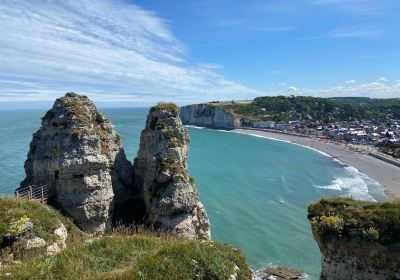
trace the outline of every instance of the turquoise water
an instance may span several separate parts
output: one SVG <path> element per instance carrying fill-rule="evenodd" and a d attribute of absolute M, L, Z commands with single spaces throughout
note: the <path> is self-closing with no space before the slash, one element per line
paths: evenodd
<path fill-rule="evenodd" d="M 246 253 L 249 263 L 255 268 L 270 266 L 282 266 L 295 267 L 308 273 L 312 279 L 318 279 L 320 267 L 320 254 L 316 244 L 313 240 L 306 216 L 306 208 L 309 203 L 322 196 L 331 195 L 350 195 L 357 198 L 378 200 L 384 198 L 383 189 L 375 182 L 351 167 L 346 166 L 319 153 L 296 145 L 228 132 L 189 127 L 191 141 L 190 148 L 189 167 L 191 174 L 195 179 L 202 199 L 211 221 L 213 239 L 229 243 L 240 248 Z M 28 151 L 32 133 L 40 126 L 40 117 L 46 111 L 0 111 L 0 193 L 11 194 L 24 177 L 23 164 Z M 103 112 L 111 119 L 122 139 L 128 159 L 132 161 L 138 148 L 140 133 L 144 126 L 147 109 L 104 109 Z"/>

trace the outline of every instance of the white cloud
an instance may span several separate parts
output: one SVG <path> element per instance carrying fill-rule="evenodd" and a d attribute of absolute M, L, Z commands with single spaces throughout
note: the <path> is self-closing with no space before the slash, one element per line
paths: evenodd
<path fill-rule="evenodd" d="M 390 84 L 386 82 L 386 79 L 384 80 L 380 78 L 375 82 L 365 83 L 363 84 L 347 83 L 344 85 L 340 85 L 329 88 L 323 89 L 319 89 L 297 88 L 296 95 L 316 96 L 323 97 L 338 97 L 342 96 L 351 97 L 359 97 L 384 98 L 400 98 L 400 83 L 398 80 L 396 83 Z M 288 90 L 288 94 L 295 92 L 289 88 Z"/>
<path fill-rule="evenodd" d="M 384 77 L 382 77 L 378 79 L 378 82 L 381 83 L 386 83 L 388 80 Z"/>
<path fill-rule="evenodd" d="M 215 71 L 217 67 L 210 67 L 211 64 L 194 66 L 186 62 L 186 49 L 174 36 L 168 27 L 167 23 L 152 12 L 144 10 L 138 6 L 119 1 L 93 0 L 61 0 L 45 1 L 23 0 L 3 0 L 0 4 L 0 78 L 8 83 L 8 87 L 0 89 L 0 102 L 24 101 L 32 99 L 53 99 L 55 94 L 73 90 L 85 93 L 96 93 L 99 99 L 109 100 L 111 93 L 116 98 L 127 98 L 131 95 L 138 99 L 142 98 L 153 102 L 173 96 L 179 100 L 202 98 L 231 98 L 250 94 L 256 95 L 256 91 L 236 82 L 228 80 Z M 31 82 L 35 86 L 29 84 L 21 85 L 25 81 Z"/>
<path fill-rule="evenodd" d="M 291 92 L 296 92 L 299 90 L 294 86 L 290 86 L 289 88 L 288 86 L 288 91 Z"/>
<path fill-rule="evenodd" d="M 356 25 L 354 26 L 346 26 L 337 28 L 330 31 L 328 33 L 325 37 L 332 38 L 350 38 L 371 39 L 377 39 L 383 36 L 383 35 L 386 30 L 380 27 L 368 25 Z"/>
<path fill-rule="evenodd" d="M 346 84 L 354 84 L 358 83 L 354 80 L 349 80 L 344 83 Z"/>
<path fill-rule="evenodd" d="M 282 83 L 278 83 L 278 87 L 285 87 L 287 84 L 283 82 Z"/>

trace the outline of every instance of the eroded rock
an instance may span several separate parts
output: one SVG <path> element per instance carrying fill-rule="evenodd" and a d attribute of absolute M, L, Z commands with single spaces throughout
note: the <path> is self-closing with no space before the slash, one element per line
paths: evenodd
<path fill-rule="evenodd" d="M 186 163 L 188 155 L 188 145 L 189 141 L 188 134 L 179 117 L 179 110 L 174 104 L 159 104 L 151 109 L 148 115 L 145 129 L 142 131 L 139 151 L 134 162 L 135 178 L 135 185 L 139 188 L 145 204 L 146 210 L 145 222 L 149 225 L 153 226 L 156 230 L 172 232 L 190 239 L 200 238 L 205 239 L 210 239 L 210 224 L 194 183 L 189 176 Z"/>
<path fill-rule="evenodd" d="M 31 186 L 34 193 L 38 193 L 40 189 L 44 187 L 49 203 L 72 217 L 74 221 L 82 230 L 92 233 L 104 233 L 110 226 L 112 213 L 114 205 L 114 192 L 121 192 L 132 185 L 132 171 L 130 162 L 126 158 L 121 146 L 120 139 L 109 120 L 98 111 L 94 105 L 87 97 L 72 93 L 67 93 L 64 97 L 58 98 L 51 109 L 45 115 L 42 119 L 42 126 L 33 136 L 25 166 L 26 178 L 21 184 L 19 191 Z"/>

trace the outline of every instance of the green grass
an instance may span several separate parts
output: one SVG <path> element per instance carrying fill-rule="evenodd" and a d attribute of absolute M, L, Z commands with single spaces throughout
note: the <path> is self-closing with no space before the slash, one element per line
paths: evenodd
<path fill-rule="evenodd" d="M 90 244 L 79 244 L 68 248 L 54 257 L 42 257 L 32 261 L 0 270 L 0 279 L 64 279 L 68 280 L 83 279 L 165 279 L 227 279 L 234 271 L 234 264 L 240 268 L 237 279 L 250 279 L 250 272 L 245 262 L 245 258 L 241 252 L 228 246 L 211 242 L 178 240 L 171 237 L 157 237 L 143 234 L 133 236 L 117 234 L 113 236 L 99 239 Z"/>
<path fill-rule="evenodd" d="M 160 102 L 158 104 L 150 108 L 150 112 L 152 112 L 158 110 L 165 110 L 170 112 L 177 113 L 179 112 L 179 108 L 176 104 L 172 103 L 168 103 Z"/>
<path fill-rule="evenodd" d="M 400 200 L 376 203 L 370 202 L 363 202 L 345 198 L 324 198 L 308 206 L 308 218 L 312 224 L 313 218 L 319 222 L 321 216 L 325 216 L 336 217 L 342 219 L 344 223 L 341 232 L 336 231 L 336 236 L 340 236 L 347 237 L 356 235 L 366 240 L 374 239 L 382 244 L 392 244 L 400 242 Z M 318 222 L 313 226 L 313 230 L 317 230 L 318 234 L 323 238 L 331 238 L 334 231 L 328 231 L 324 232 L 318 231 Z"/>
<path fill-rule="evenodd" d="M 60 227 L 62 222 L 68 230 L 68 236 L 67 243 L 74 243 L 84 238 L 85 234 L 80 231 L 72 222 L 72 221 L 66 218 L 50 206 L 42 204 L 38 202 L 12 198 L 0 197 L 0 259 L 1 261 L 1 256 L 8 252 L 10 244 L 5 244 L 3 237 L 13 221 L 18 220 L 23 216 L 27 216 L 33 224 L 33 231 L 36 236 L 43 239 L 49 244 L 56 240 L 55 239 L 54 230 Z"/>

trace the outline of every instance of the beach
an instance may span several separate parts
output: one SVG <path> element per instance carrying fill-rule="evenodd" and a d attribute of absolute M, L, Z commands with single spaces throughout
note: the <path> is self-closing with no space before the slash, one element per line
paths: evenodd
<path fill-rule="evenodd" d="M 369 177 L 377 182 L 384 187 L 389 196 L 400 197 L 400 167 L 384 161 L 364 153 L 354 151 L 345 146 L 332 143 L 311 138 L 282 133 L 249 129 L 235 129 L 233 132 L 278 140 L 292 142 L 292 143 L 302 145 L 317 150 L 337 159 L 338 160 L 352 166 Z"/>

